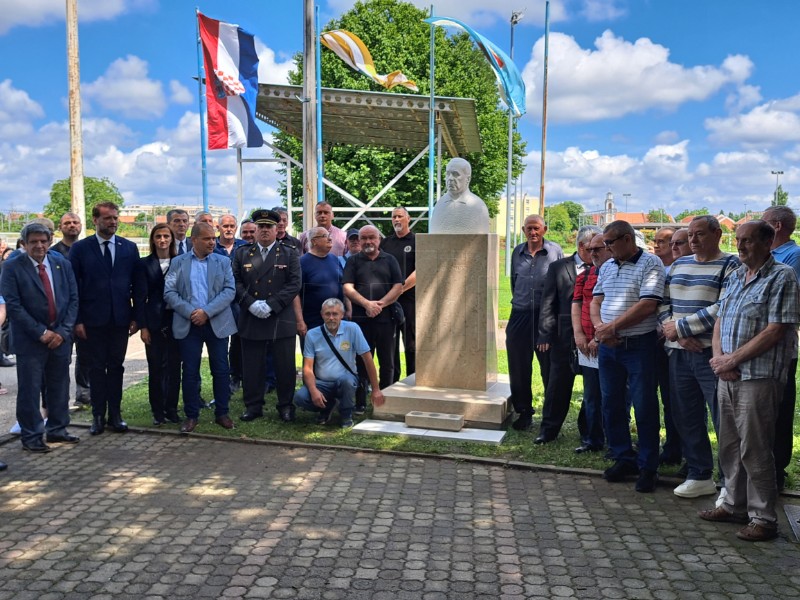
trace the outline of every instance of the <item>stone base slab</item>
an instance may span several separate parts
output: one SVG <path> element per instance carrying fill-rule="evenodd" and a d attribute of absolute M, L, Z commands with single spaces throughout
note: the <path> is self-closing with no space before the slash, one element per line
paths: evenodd
<path fill-rule="evenodd" d="M 405 422 L 407 426 L 426 429 L 432 429 L 450 431 L 458 431 L 462 429 L 464 425 L 464 416 L 460 414 L 452 414 L 417 411 L 411 411 L 405 415 Z"/>
<path fill-rule="evenodd" d="M 504 430 L 495 431 L 486 429 L 464 428 L 457 432 L 409 427 L 404 423 L 393 421 L 383 421 L 368 419 L 359 423 L 351 430 L 355 433 L 369 435 L 398 435 L 427 440 L 449 440 L 479 443 L 485 443 L 497 445 L 501 444 L 506 434 Z"/>
<path fill-rule="evenodd" d="M 415 375 L 412 375 L 382 390 L 386 400 L 382 406 L 373 408 L 373 418 L 392 421 L 405 421 L 406 414 L 413 411 L 431 412 L 463 415 L 466 427 L 489 429 L 502 429 L 511 412 L 510 397 L 510 387 L 506 376 L 498 376 L 497 382 L 487 382 L 486 391 L 467 390 L 450 388 L 441 388 L 416 385 Z"/>

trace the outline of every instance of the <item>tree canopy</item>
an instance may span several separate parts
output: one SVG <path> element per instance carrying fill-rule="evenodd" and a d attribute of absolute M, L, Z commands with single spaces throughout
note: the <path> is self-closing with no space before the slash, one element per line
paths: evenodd
<path fill-rule="evenodd" d="M 568 232 L 573 230 L 569 212 L 564 202 L 549 207 L 545 207 L 545 220 L 549 231 Z"/>
<path fill-rule="evenodd" d="M 687 209 L 682 211 L 675 216 L 675 221 L 678 222 L 684 218 L 688 216 L 705 215 L 710 214 L 707 207 L 700 207 L 702 208 L 691 209 Z"/>
<path fill-rule="evenodd" d="M 91 214 L 93 207 L 100 202 L 111 201 L 121 207 L 124 203 L 124 199 L 115 184 L 107 178 L 84 177 L 85 208 L 87 216 Z M 65 213 L 71 211 L 71 185 L 70 178 L 55 181 L 50 192 L 50 201 L 43 209 L 44 215 L 57 223 Z"/>
<path fill-rule="evenodd" d="M 775 206 L 787 206 L 788 204 L 789 196 L 788 192 L 784 191 L 782 185 L 778 185 L 775 191 L 774 196 L 773 202 Z"/>
<path fill-rule="evenodd" d="M 495 76 L 487 62 L 466 33 L 448 35 L 438 26 L 435 31 L 435 92 L 437 96 L 474 98 L 483 152 L 464 156 L 472 165 L 471 190 L 486 202 L 492 216 L 497 213 L 497 201 L 505 186 L 507 174 L 508 118 L 505 106 L 500 104 Z M 429 95 L 429 52 L 430 26 L 422 21 L 429 13 L 401 0 L 369 0 L 357 2 L 351 10 L 326 24 L 324 30 L 345 29 L 360 37 L 372 55 L 378 72 L 385 73 L 400 70 L 417 84 L 423 97 Z M 325 176 L 350 193 L 363 200 L 371 198 L 413 158 L 414 154 L 372 147 L 338 145 L 326 149 L 324 157 Z M 380 199 L 378 206 L 418 206 L 427 204 L 428 161 L 421 160 Z M 385 91 L 367 77 L 351 69 L 332 52 L 323 48 L 321 58 L 322 85 L 326 87 L 359 90 Z M 280 131 L 275 137 L 275 145 L 298 160 L 302 160 L 302 141 Z M 525 145 L 515 133 L 513 151 L 513 176 L 521 172 Z M 295 70 L 290 73 L 290 83 L 298 85 L 303 81 L 302 53 L 295 55 Z M 348 202 L 333 190 L 326 189 L 326 200 L 335 206 L 349 206 Z M 302 181 L 302 171 L 293 168 L 292 181 Z M 298 202 L 302 195 L 302 186 L 292 186 Z M 392 91 L 404 93 L 409 91 L 399 86 Z M 286 194 L 285 179 L 281 190 Z"/>

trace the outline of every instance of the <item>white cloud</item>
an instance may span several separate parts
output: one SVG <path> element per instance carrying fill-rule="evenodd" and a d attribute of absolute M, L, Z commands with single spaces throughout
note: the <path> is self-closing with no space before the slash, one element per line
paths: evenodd
<path fill-rule="evenodd" d="M 737 55 L 727 57 L 720 66 L 704 66 L 686 67 L 669 61 L 669 49 L 646 38 L 641 38 L 632 43 L 616 36 L 608 30 L 595 40 L 595 50 L 581 48 L 571 36 L 553 32 L 550 37 L 550 58 L 548 78 L 548 117 L 561 122 L 583 122 L 614 118 L 651 109 L 672 110 L 687 102 L 705 100 L 726 85 L 742 83 L 752 73 L 753 65 L 749 58 Z M 526 84 L 529 114 L 535 119 L 539 119 L 544 46 L 543 37 L 533 47 L 530 60 L 524 68 L 522 74 Z"/>
<path fill-rule="evenodd" d="M 260 83 L 269 83 L 284 84 L 288 83 L 288 78 L 289 72 L 295 67 L 292 58 L 282 61 L 277 61 L 275 51 L 268 47 L 256 36 L 255 41 L 256 52 L 259 58 L 258 79 Z"/>
<path fill-rule="evenodd" d="M 40 104 L 31 99 L 27 92 L 15 88 L 11 80 L 7 79 L 0 82 L 0 140 L 11 140 L 20 138 L 29 134 L 33 129 L 32 124 L 34 120 L 44 116 L 44 112 Z"/>
<path fill-rule="evenodd" d="M 4 0 L 0 16 L 0 36 L 16 26 L 25 26 L 34 27 L 65 20 L 65 0 Z M 112 19 L 122 14 L 140 10 L 150 10 L 157 6 L 159 0 L 80 0 L 78 7 L 79 22 L 86 22 Z"/>
<path fill-rule="evenodd" d="M 161 117 L 165 112 L 167 105 L 162 82 L 148 78 L 148 63 L 137 56 L 129 55 L 111 63 L 106 72 L 93 82 L 82 86 L 82 95 L 85 99 L 95 102 L 105 109 L 129 118 L 140 119 L 149 119 Z"/>
<path fill-rule="evenodd" d="M 655 141 L 660 144 L 669 144 L 674 142 L 679 139 L 678 133 L 674 131 L 662 131 L 655 136 Z"/>
<path fill-rule="evenodd" d="M 609 21 L 617 19 L 627 14 L 626 8 L 620 6 L 620 2 L 616 0 L 583 0 L 583 5 L 579 10 L 580 15 L 590 22 Z"/>
<path fill-rule="evenodd" d="M 779 144 L 800 142 L 800 94 L 783 100 L 773 101 L 757 106 L 747 113 L 735 114 L 728 117 L 707 118 L 704 123 L 712 141 L 719 144 L 740 144 L 749 148 L 774 146 Z"/>
<path fill-rule="evenodd" d="M 726 98 L 725 106 L 728 111 L 732 113 L 738 113 L 747 108 L 754 106 L 759 103 L 762 99 L 759 86 L 742 85 L 733 93 Z"/>
<path fill-rule="evenodd" d="M 178 81 L 172 79 L 169 83 L 170 91 L 170 101 L 175 104 L 190 104 L 195 101 L 195 97 L 190 90 Z"/>

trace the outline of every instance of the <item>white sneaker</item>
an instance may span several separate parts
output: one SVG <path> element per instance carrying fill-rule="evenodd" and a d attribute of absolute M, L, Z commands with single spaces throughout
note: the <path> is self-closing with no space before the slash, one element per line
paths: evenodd
<path fill-rule="evenodd" d="M 712 479 L 704 480 L 700 480 L 686 479 L 683 483 L 674 489 L 674 495 L 684 498 L 694 498 L 707 495 L 712 495 L 716 493 L 716 486 Z"/>
<path fill-rule="evenodd" d="M 718 508 L 722 506 L 726 497 L 727 497 L 727 491 L 725 487 L 720 488 L 720 493 L 716 501 L 715 506 Z"/>
<path fill-rule="evenodd" d="M 21 435 L 21 428 L 19 423 L 15 421 L 15 423 L 11 428 L 9 431 L 9 434 L 14 435 Z"/>

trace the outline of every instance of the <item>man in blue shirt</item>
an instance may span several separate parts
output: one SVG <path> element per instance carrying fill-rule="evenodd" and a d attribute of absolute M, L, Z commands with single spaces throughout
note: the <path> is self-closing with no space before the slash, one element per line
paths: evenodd
<path fill-rule="evenodd" d="M 775 440 L 773 452 L 775 458 L 776 476 L 776 482 L 778 490 L 784 489 L 787 470 L 791 460 L 794 436 L 793 426 L 796 401 L 796 386 L 797 356 L 795 355 L 789 365 L 789 370 L 776 422 Z M 793 210 L 784 206 L 775 206 L 766 210 L 763 215 L 763 220 L 772 226 L 775 231 L 775 236 L 771 246 L 771 253 L 776 261 L 792 267 L 800 282 L 800 246 L 790 238 L 796 227 L 797 217 Z"/>
<path fill-rule="evenodd" d="M 295 405 L 305 410 L 319 412 L 318 424 L 328 424 L 334 407 L 338 404 L 342 427 L 351 427 L 355 393 L 358 385 L 355 356 L 361 357 L 372 388 L 371 398 L 374 406 L 381 406 L 384 402 L 384 396 L 380 390 L 377 373 L 368 344 L 359 326 L 352 322 L 342 320 L 344 316 L 344 305 L 338 298 L 329 298 L 322 303 L 321 313 L 324 324 L 309 331 L 306 337 L 303 354 L 303 386 L 295 393 L 294 400 Z"/>

